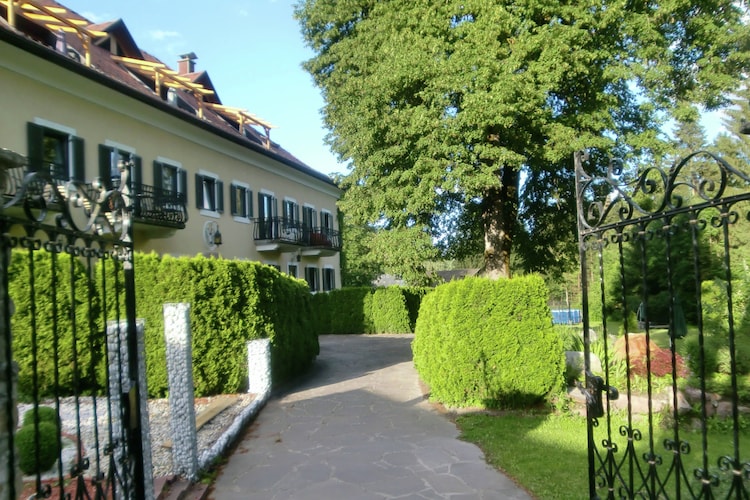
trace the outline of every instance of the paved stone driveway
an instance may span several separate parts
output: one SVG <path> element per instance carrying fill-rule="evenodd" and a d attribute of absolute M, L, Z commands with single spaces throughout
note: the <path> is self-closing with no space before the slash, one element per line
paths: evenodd
<path fill-rule="evenodd" d="M 457 439 L 458 432 L 454 424 L 439 414 L 424 400 L 413 365 L 410 345 L 414 335 L 360 335 L 356 336 L 324 336 L 320 337 L 321 353 L 310 376 L 299 384 L 272 398 L 246 433 L 215 481 L 210 497 L 217 500 L 264 499 L 346 500 L 351 499 L 526 499 L 531 498 L 506 477 L 485 463 L 482 452 L 475 446 Z"/>

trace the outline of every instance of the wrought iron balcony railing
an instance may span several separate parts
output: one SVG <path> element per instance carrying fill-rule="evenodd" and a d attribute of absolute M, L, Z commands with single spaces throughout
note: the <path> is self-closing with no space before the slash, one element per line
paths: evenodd
<path fill-rule="evenodd" d="M 131 183 L 129 195 L 132 199 L 133 215 L 134 222 L 138 223 L 176 228 L 180 229 L 184 228 L 188 218 L 185 194 L 139 183 Z M 50 170 L 43 172 L 51 177 L 52 183 L 46 182 L 41 178 L 35 179 L 27 183 L 26 190 L 28 194 L 42 197 L 51 201 L 49 208 L 55 209 L 54 199 L 58 198 L 50 193 L 56 189 L 62 198 L 66 198 L 69 180 L 67 174 L 58 166 L 50 165 Z M 9 160 L 0 166 L 0 194 L 7 200 L 14 198 L 21 188 L 27 175 L 32 172 L 24 163 L 24 159 L 20 154 L 12 166 Z M 93 200 L 97 198 L 100 187 L 95 183 L 81 184 L 89 199 Z M 115 189 L 119 188 L 120 179 L 113 179 L 110 188 Z"/>
<path fill-rule="evenodd" d="M 339 231 L 322 227 L 309 226 L 297 221 L 279 217 L 254 218 L 254 238 L 255 242 L 274 243 L 281 245 L 272 249 L 286 249 L 290 245 L 300 249 L 311 248 L 317 248 L 337 251 L 341 251 L 341 240 Z"/>

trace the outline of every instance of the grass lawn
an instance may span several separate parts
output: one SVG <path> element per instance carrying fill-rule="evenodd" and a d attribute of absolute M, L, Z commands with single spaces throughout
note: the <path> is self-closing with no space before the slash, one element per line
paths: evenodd
<path fill-rule="evenodd" d="M 458 417 L 457 422 L 463 439 L 476 444 L 484 450 L 487 462 L 504 471 L 539 499 L 582 499 L 588 496 L 586 432 L 586 422 L 584 418 L 534 414 L 511 413 L 497 416 L 485 415 L 469 415 Z"/>
<path fill-rule="evenodd" d="M 458 417 L 457 422 L 463 439 L 476 444 L 484 450 L 488 463 L 504 471 L 539 499 L 580 499 L 588 497 L 588 479 L 586 433 L 586 422 L 583 417 L 564 415 L 517 413 L 513 412 L 501 415 L 469 415 Z M 718 474 L 717 461 L 719 456 L 733 454 L 732 434 L 726 422 L 719 424 L 713 421 L 708 434 L 710 471 Z M 702 465 L 701 432 L 685 430 L 680 438 L 691 443 L 691 453 L 683 456 L 688 477 L 692 478 L 692 471 Z M 672 453 L 665 451 L 662 444 L 665 438 L 671 437 L 671 431 L 656 428 L 654 434 L 654 443 L 665 463 L 659 467 L 660 475 L 666 474 Z M 643 432 L 643 440 L 637 443 L 637 457 L 641 460 L 642 454 L 648 449 L 647 424 L 642 422 L 636 427 Z M 750 454 L 750 431 L 742 430 L 740 437 L 740 449 L 745 460 Z M 617 434 L 617 428 L 625 421 L 615 417 L 613 424 L 614 441 L 621 448 L 617 456 L 621 457 L 627 442 Z M 603 419 L 594 439 L 599 442 L 606 436 L 604 428 L 605 423 Z M 727 473 L 720 473 L 722 486 L 727 485 Z"/>

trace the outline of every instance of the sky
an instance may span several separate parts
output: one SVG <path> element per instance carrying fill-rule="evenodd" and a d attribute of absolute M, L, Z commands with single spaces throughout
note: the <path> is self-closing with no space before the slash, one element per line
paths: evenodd
<path fill-rule="evenodd" d="M 139 47 L 176 70 L 180 54 L 194 52 L 197 56 L 196 71 L 207 71 L 223 104 L 229 106 L 242 108 L 277 127 L 271 131 L 271 139 L 311 167 L 325 174 L 346 173 L 346 166 L 339 163 L 324 142 L 325 131 L 320 111 L 325 103 L 310 76 L 300 65 L 314 54 L 304 44 L 297 21 L 292 16 L 296 0 L 218 0 L 206 1 L 188 0 L 181 2 L 170 0 L 59 0 L 63 5 L 95 23 L 122 19 Z"/>

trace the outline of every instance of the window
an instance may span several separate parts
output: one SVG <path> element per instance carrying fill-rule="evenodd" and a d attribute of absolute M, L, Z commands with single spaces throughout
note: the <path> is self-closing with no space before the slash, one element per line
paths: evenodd
<path fill-rule="evenodd" d="M 310 292 L 315 292 L 320 289 L 319 284 L 319 275 L 317 267 L 305 267 L 305 279 L 309 286 Z"/>
<path fill-rule="evenodd" d="M 287 225 L 291 226 L 295 226 L 299 221 L 299 207 L 295 200 L 291 199 L 285 199 L 283 206 L 283 217 Z"/>
<path fill-rule="evenodd" d="M 223 212 L 224 208 L 223 189 L 223 182 L 214 174 L 202 171 L 195 174 L 196 192 L 196 204 L 197 208 L 210 213 L 204 213 L 204 215 L 215 215 Z"/>
<path fill-rule="evenodd" d="M 279 232 L 277 217 L 277 203 L 276 199 L 272 193 L 264 192 L 258 192 L 258 220 L 257 224 L 258 238 L 265 240 L 278 238 Z"/>
<path fill-rule="evenodd" d="M 311 206 L 307 205 L 303 207 L 303 221 L 302 221 L 304 225 L 308 230 L 312 230 L 315 226 L 316 220 L 316 210 Z"/>
<path fill-rule="evenodd" d="M 323 268 L 323 291 L 329 291 L 335 289 L 335 272 L 333 268 Z"/>
<path fill-rule="evenodd" d="M 231 213 L 235 218 L 247 221 L 253 217 L 252 196 L 252 192 L 247 184 L 242 183 L 238 181 L 233 181 L 230 187 L 230 193 Z"/>
<path fill-rule="evenodd" d="M 322 210 L 320 215 L 321 217 L 321 227 L 325 232 L 330 233 L 331 230 L 333 230 L 333 218 L 332 214 L 328 211 Z"/>
<path fill-rule="evenodd" d="M 29 170 L 34 171 L 47 171 L 53 179 L 66 181 L 71 180 L 85 182 L 84 139 L 75 136 L 75 130 L 41 120 L 36 121 L 45 123 L 29 122 L 27 126 L 27 138 Z"/>
<path fill-rule="evenodd" d="M 119 189 L 121 182 L 123 169 L 128 169 L 128 176 L 127 178 L 131 192 L 137 193 L 142 191 L 141 184 L 141 158 L 134 154 L 134 149 L 127 146 L 117 145 L 108 141 L 107 143 L 99 145 L 99 172 L 98 176 L 103 186 L 107 189 Z"/>
<path fill-rule="evenodd" d="M 297 264 L 288 263 L 288 269 L 287 274 L 291 277 L 297 278 L 298 274 L 298 268 Z"/>
<path fill-rule="evenodd" d="M 186 197 L 187 172 L 180 166 L 178 162 L 174 162 L 169 160 L 159 158 L 153 162 L 154 170 L 154 187 L 169 192 L 169 194 L 178 193 Z"/>

